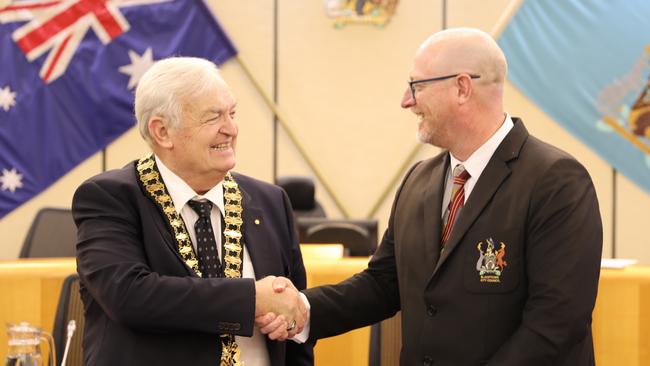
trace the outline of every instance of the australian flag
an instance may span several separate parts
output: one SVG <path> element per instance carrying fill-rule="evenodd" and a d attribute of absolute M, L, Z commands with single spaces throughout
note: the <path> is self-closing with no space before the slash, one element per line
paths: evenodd
<path fill-rule="evenodd" d="M 14 1 L 0 0 L 0 218 L 40 192 L 88 157 L 100 150 L 135 124 L 133 113 L 133 92 L 141 76 L 156 60 L 171 56 L 193 56 L 205 58 L 220 64 L 236 54 L 236 50 L 204 2 L 199 0 L 34 0 Z"/>

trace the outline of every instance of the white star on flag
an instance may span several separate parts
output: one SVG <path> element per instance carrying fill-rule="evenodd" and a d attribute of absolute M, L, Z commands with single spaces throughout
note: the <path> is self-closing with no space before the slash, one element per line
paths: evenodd
<path fill-rule="evenodd" d="M 15 168 L 10 169 L 12 170 L 3 169 L 3 173 L 0 177 L 0 182 L 2 183 L 1 190 L 9 190 L 13 193 L 19 188 L 23 188 L 22 178 L 23 176 L 17 172 Z"/>
<path fill-rule="evenodd" d="M 142 56 L 138 55 L 135 51 L 129 50 L 128 54 L 132 64 L 122 66 L 118 69 L 120 72 L 131 76 L 128 83 L 128 89 L 132 89 L 136 87 L 143 74 L 152 66 L 154 62 L 152 53 L 152 49 L 150 47 L 145 50 Z"/>
<path fill-rule="evenodd" d="M 12 91 L 8 85 L 1 89 L 0 90 L 0 108 L 2 108 L 5 112 L 10 111 L 8 110 L 17 103 L 15 101 L 16 93 Z"/>

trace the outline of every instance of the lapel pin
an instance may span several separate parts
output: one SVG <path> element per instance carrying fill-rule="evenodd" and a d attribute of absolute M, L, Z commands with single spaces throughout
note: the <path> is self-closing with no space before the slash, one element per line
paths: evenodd
<path fill-rule="evenodd" d="M 260 224 L 260 220 L 259 219 L 255 219 L 254 221 L 255 225 L 259 225 Z"/>

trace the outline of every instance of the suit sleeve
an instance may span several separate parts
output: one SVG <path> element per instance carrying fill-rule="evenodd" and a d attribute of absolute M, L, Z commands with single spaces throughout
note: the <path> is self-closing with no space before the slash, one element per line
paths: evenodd
<path fill-rule="evenodd" d="M 313 341 L 317 339 L 334 336 L 358 328 L 373 324 L 394 315 L 399 309 L 399 292 L 395 270 L 394 247 L 391 230 L 387 229 L 379 246 L 365 270 L 338 284 L 315 287 L 304 291 L 310 303 L 310 340 Z"/>
<path fill-rule="evenodd" d="M 298 241 L 294 227 L 294 220 L 292 207 L 286 193 L 282 190 L 282 200 L 287 224 L 286 229 L 289 233 L 290 257 L 291 269 L 289 274 L 289 278 L 299 291 L 306 289 L 306 273 Z M 313 352 L 314 342 L 306 342 L 301 344 L 291 341 L 286 341 L 286 365 L 309 366 L 314 365 L 314 357 Z"/>
<path fill-rule="evenodd" d="M 92 297 L 112 320 L 139 330 L 156 332 L 195 331 L 216 334 L 220 331 L 249 337 L 253 331 L 255 299 L 254 281 L 250 279 L 203 279 L 182 273 L 177 276 L 166 276 L 152 271 L 149 266 L 150 260 L 161 253 L 148 253 L 143 242 L 148 236 L 143 233 L 142 222 L 150 222 L 138 208 L 133 192 L 112 182 L 91 180 L 81 185 L 76 192 L 73 201 L 73 215 L 78 228 L 77 266 L 81 281 Z M 162 241 L 160 251 L 169 250 L 169 256 L 174 254 Z M 157 247 L 158 243 L 149 243 L 148 248 Z"/>
<path fill-rule="evenodd" d="M 311 304 L 310 319 L 310 340 L 334 336 L 358 328 L 373 324 L 394 315 L 400 308 L 400 298 L 395 255 L 394 228 L 394 216 L 401 191 L 406 186 L 410 175 L 418 164 L 416 164 L 408 172 L 397 192 L 390 215 L 388 227 L 384 234 L 380 244 L 365 270 L 336 285 L 320 286 L 303 291 Z"/>
<path fill-rule="evenodd" d="M 595 190 L 587 171 L 574 159 L 563 159 L 553 164 L 535 186 L 527 221 L 525 254 L 528 295 L 522 316 L 521 326 L 490 360 L 489 365 L 552 365 L 558 357 L 567 356 L 561 354 L 562 350 L 570 349 L 590 336 L 591 320 L 598 284 L 602 243 L 602 225 Z"/>

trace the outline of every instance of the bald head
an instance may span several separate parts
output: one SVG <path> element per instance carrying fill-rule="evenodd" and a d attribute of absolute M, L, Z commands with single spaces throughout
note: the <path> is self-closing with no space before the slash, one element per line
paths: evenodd
<path fill-rule="evenodd" d="M 507 66 L 504 54 L 490 35 L 477 29 L 457 28 L 435 33 L 424 42 L 417 51 L 410 77 L 412 81 L 402 97 L 401 107 L 407 108 L 420 117 L 418 136 L 420 141 L 450 150 L 453 155 L 462 160 L 466 159 L 494 133 L 504 121 L 503 95 Z"/>
<path fill-rule="evenodd" d="M 432 75 L 445 75 L 464 72 L 481 75 L 479 84 L 503 84 L 507 73 L 507 65 L 505 57 L 501 49 L 490 35 L 480 30 L 467 28 L 455 28 L 437 32 L 427 39 L 419 48 L 416 55 L 416 62 L 421 62 L 425 68 L 429 70 Z"/>

